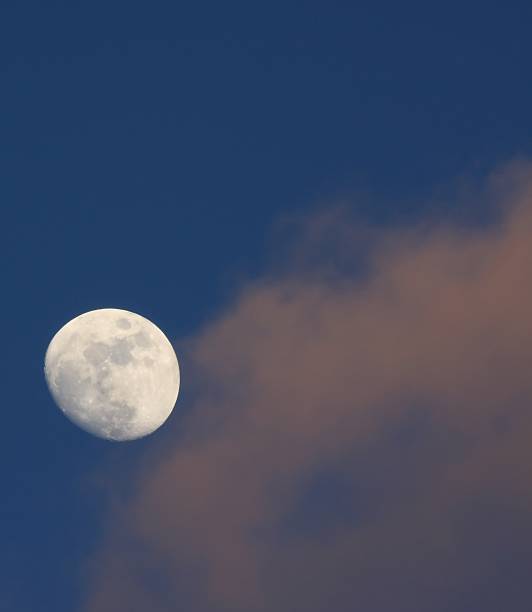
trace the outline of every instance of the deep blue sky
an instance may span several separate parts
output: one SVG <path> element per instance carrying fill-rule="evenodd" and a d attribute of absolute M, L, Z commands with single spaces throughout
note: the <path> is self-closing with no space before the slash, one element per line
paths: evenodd
<path fill-rule="evenodd" d="M 131 309 L 152 318 L 173 339 L 189 335 L 213 315 L 243 277 L 254 277 L 270 256 L 265 247 L 272 225 L 283 215 L 335 201 L 359 190 L 374 193 L 374 206 L 364 203 L 359 212 L 372 223 L 395 223 L 422 213 L 424 197 L 459 177 L 481 177 L 505 159 L 532 154 L 532 48 L 530 3 L 262 2 L 29 2 L 4 2 L 0 11 L 0 202 L 2 213 L 3 320 L 5 325 L 4 412 L 1 449 L 0 610 L 23 612 L 45 609 L 60 612 L 77 610 L 80 566 L 97 538 L 103 517 L 99 493 L 87 493 L 89 474 L 105 461 L 126 472 L 149 444 L 149 439 L 132 446 L 110 446 L 75 429 L 56 411 L 41 376 L 44 352 L 51 335 L 71 317 L 93 308 L 110 306 Z M 186 377 L 180 402 L 186 411 Z"/>

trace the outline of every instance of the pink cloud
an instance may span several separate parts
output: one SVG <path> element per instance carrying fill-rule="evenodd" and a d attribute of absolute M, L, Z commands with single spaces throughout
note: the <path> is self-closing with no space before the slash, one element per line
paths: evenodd
<path fill-rule="evenodd" d="M 93 561 L 85 612 L 152 610 L 306 610 L 456 610 L 487 597 L 498 579 L 497 558 L 514 570 L 524 554 L 515 533 L 500 535 L 501 523 L 512 521 L 525 534 L 532 535 L 530 480 L 532 425 L 532 322 L 532 171 L 524 163 L 497 174 L 487 194 L 499 202 L 499 220 L 479 230 L 435 223 L 373 234 L 365 275 L 334 274 L 330 252 L 346 261 L 359 255 L 356 228 L 350 228 L 342 214 L 312 217 L 302 251 L 333 241 L 327 261 L 321 266 L 319 253 L 247 285 L 227 309 L 189 341 L 186 359 L 198 389 L 183 441 L 160 452 L 138 476 L 138 492 L 127 505 L 111 514 L 109 533 Z M 316 482 L 321 477 L 337 483 L 339 502 L 320 500 Z"/>

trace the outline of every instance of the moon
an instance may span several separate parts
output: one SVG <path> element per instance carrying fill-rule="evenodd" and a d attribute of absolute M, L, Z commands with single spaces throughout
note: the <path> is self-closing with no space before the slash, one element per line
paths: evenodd
<path fill-rule="evenodd" d="M 173 409 L 179 392 L 180 374 L 177 358 L 171 344 L 161 330 L 149 320 L 135 313 L 120 309 L 106 308 L 91 311 L 76 317 L 62 327 L 51 340 L 45 356 L 45 378 L 52 396 L 63 413 L 74 423 L 89 433 L 108 440 L 121 441 L 137 439 L 152 433 L 166 421 Z"/>

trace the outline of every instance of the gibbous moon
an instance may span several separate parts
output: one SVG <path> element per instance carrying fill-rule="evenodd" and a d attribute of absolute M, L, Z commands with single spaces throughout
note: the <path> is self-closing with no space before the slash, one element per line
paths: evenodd
<path fill-rule="evenodd" d="M 121 309 L 98 309 L 78 316 L 62 327 L 51 340 L 45 356 L 45 375 L 48 387 L 57 405 L 70 420 L 83 429 L 99 437 L 115 441 L 133 440 L 150 434 L 164 423 L 172 411 L 179 391 L 180 375 L 177 358 L 169 341 L 158 327 L 140 315 Z"/>

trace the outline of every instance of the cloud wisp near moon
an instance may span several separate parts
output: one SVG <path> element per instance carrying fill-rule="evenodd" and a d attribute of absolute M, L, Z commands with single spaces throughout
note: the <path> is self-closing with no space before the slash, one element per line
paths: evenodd
<path fill-rule="evenodd" d="M 532 168 L 523 164 L 500 172 L 489 197 L 498 199 L 498 219 L 478 229 L 447 225 L 387 231 L 368 248 L 366 273 L 357 276 L 324 274 L 317 255 L 305 273 L 271 274 L 244 287 L 232 304 L 190 341 L 185 358 L 198 383 L 192 410 L 178 444 L 160 449 L 138 476 L 135 496 L 110 514 L 108 533 L 92 560 L 85 612 L 199 610 L 293 611 L 412 610 L 515 610 L 528 555 L 525 543 L 532 535 L 532 497 L 530 486 L 532 423 L 532 322 L 532 248 Z M 356 256 L 356 246 L 343 240 L 342 260 Z M 327 233 L 333 241 L 335 222 L 328 219 Z M 337 220 L 337 232 L 345 233 L 345 219 Z"/>

